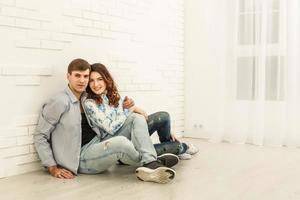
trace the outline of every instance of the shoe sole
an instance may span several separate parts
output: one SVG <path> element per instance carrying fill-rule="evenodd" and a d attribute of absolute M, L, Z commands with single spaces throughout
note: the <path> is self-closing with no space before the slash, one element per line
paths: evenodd
<path fill-rule="evenodd" d="M 159 156 L 156 157 L 159 158 L 160 158 L 164 156 L 171 156 L 177 159 L 177 163 L 172 165 L 173 166 L 166 166 L 168 167 L 172 167 L 178 164 L 180 160 L 180 159 L 177 155 L 170 153 L 165 153 Z"/>
<path fill-rule="evenodd" d="M 195 147 L 193 146 L 195 145 L 191 145 L 194 147 L 192 149 L 194 150 L 189 150 L 189 147 L 186 152 L 187 153 L 191 155 L 193 155 L 199 152 L 199 149 Z"/>
<path fill-rule="evenodd" d="M 167 167 L 160 167 L 156 169 L 152 169 L 144 167 L 140 167 L 136 169 L 136 174 L 137 178 L 143 181 L 150 182 L 163 183 L 167 183 L 169 182 L 175 178 L 176 172 L 173 170 Z"/>
<path fill-rule="evenodd" d="M 178 155 L 178 156 L 180 160 L 190 160 L 192 157 L 192 155 L 187 153 L 184 153 L 188 155 L 181 155 L 183 156 Z"/>
<path fill-rule="evenodd" d="M 165 156 L 169 156 L 176 157 L 179 162 L 179 157 L 177 155 L 170 153 L 165 153 L 159 156 L 156 157 L 159 158 Z"/>
<path fill-rule="evenodd" d="M 192 155 L 193 155 L 199 152 L 199 150 L 193 151 L 189 151 L 188 149 L 185 153 Z"/>

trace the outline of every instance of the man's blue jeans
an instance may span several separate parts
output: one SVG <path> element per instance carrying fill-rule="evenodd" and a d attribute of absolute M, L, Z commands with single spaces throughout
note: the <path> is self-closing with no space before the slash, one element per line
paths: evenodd
<path fill-rule="evenodd" d="M 151 136 L 156 130 L 161 143 L 157 144 L 154 144 L 155 149 L 157 153 L 157 155 L 160 155 L 166 153 L 172 153 L 177 155 L 181 153 L 182 153 L 183 149 L 181 148 L 183 148 L 181 143 L 172 141 L 171 138 L 170 116 L 168 112 L 166 112 L 156 112 L 156 113 L 149 115 L 147 121 L 149 133 Z"/>

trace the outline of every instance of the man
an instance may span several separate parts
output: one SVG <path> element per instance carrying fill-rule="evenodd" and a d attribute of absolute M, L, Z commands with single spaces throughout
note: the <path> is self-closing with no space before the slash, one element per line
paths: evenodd
<path fill-rule="evenodd" d="M 197 147 L 190 143 L 189 144 L 179 141 L 174 134 L 171 133 L 171 123 L 170 116 L 168 112 L 161 111 L 152 114 L 148 116 L 144 111 L 144 114 L 143 114 L 147 121 L 149 133 L 151 135 L 155 132 L 157 132 L 159 139 L 160 143 L 156 144 L 154 144 L 155 150 L 156 148 L 157 155 L 161 155 L 165 153 L 172 153 L 176 155 L 182 160 L 187 160 L 192 158 L 192 155 L 196 154 L 199 151 Z"/>
<path fill-rule="evenodd" d="M 86 88 L 89 81 L 90 66 L 88 62 L 82 59 L 76 59 L 69 63 L 67 77 L 69 83 L 67 88 L 53 97 L 43 105 L 34 137 L 34 143 L 42 163 L 48 170 L 51 175 L 55 177 L 69 179 L 74 178 L 74 174 L 77 174 L 80 168 L 80 164 L 82 160 L 81 156 L 82 142 L 82 138 L 87 138 L 86 131 L 82 129 L 82 119 L 81 114 L 83 111 L 80 103 L 80 99 Z M 150 181 L 162 183 L 168 182 L 173 179 L 175 175 L 175 171 L 169 167 L 174 165 L 179 161 L 170 155 L 162 156 L 158 162 L 156 154 L 153 155 L 154 168 L 146 171 L 139 171 L 142 172 L 142 176 L 138 177 L 145 181 Z M 133 145 L 124 137 L 111 140 L 111 147 L 116 142 L 115 146 L 121 149 L 126 149 L 126 152 L 117 154 L 111 162 L 117 162 L 117 160 L 122 160 L 124 155 L 129 152 L 133 152 L 137 161 L 140 155 L 135 149 Z M 101 138 L 101 131 L 97 128 L 93 126 L 92 130 L 95 134 L 94 139 Z M 84 166 L 84 168 L 88 168 L 88 166 Z M 92 153 L 99 153 L 96 151 Z M 91 137 L 89 140 L 93 140 Z"/>

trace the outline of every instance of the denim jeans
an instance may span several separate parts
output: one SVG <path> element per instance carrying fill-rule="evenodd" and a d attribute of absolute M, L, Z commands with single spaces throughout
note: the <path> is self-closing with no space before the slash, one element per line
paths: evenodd
<path fill-rule="evenodd" d="M 101 141 L 97 136 L 91 141 L 89 143 L 82 147 L 80 158 L 79 173 L 88 173 L 93 174 L 103 172 L 111 166 L 115 164 L 120 160 L 121 162 L 129 165 L 138 166 L 157 160 L 157 155 L 148 132 L 147 125 L 146 121 L 144 117 L 136 113 L 132 113 L 126 120 L 122 127 L 113 135 L 108 135 Z"/>
<path fill-rule="evenodd" d="M 80 158 L 79 171 L 81 173 L 89 174 L 93 174 L 100 173 L 106 170 L 110 167 L 114 165 L 120 160 L 124 163 L 135 166 L 140 166 L 141 157 L 139 152 L 134 148 L 133 143 L 123 136 L 118 136 L 108 139 L 104 141 L 100 141 L 100 137 L 96 136 L 88 143 L 81 148 Z"/>
<path fill-rule="evenodd" d="M 149 115 L 147 120 L 149 133 L 151 136 L 156 130 L 161 143 L 157 144 L 154 144 L 155 149 L 157 153 L 157 155 L 160 155 L 166 153 L 172 153 L 177 155 L 186 151 L 185 147 L 183 147 L 182 143 L 178 142 L 175 142 L 171 140 L 171 134 L 170 127 L 171 129 L 170 122 L 170 117 L 169 113 L 165 112 L 156 112 L 156 113 Z"/>
<path fill-rule="evenodd" d="M 130 140 L 133 144 L 136 149 L 141 155 L 142 159 L 141 160 L 142 164 L 148 163 L 156 160 L 157 159 L 157 155 L 151 139 L 149 136 L 148 128 L 147 127 L 147 123 L 145 119 L 142 115 L 134 113 L 132 113 L 126 120 L 122 127 L 117 131 L 115 135 L 122 136 L 124 136 Z M 106 139 L 114 136 L 110 135 L 103 139 Z"/>

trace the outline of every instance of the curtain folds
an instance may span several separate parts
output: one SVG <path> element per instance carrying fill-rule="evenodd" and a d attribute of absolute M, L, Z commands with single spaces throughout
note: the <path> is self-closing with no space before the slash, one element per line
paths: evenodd
<path fill-rule="evenodd" d="M 234 7 L 227 10 L 234 10 L 235 15 L 229 13 L 225 24 L 229 24 L 232 30 L 226 29 L 227 35 L 224 35 L 223 51 L 218 52 L 222 58 L 226 55 L 219 69 L 221 82 L 220 87 L 220 93 L 223 98 L 220 101 L 219 125 L 216 132 L 210 133 L 209 137 L 211 141 L 226 141 L 234 143 L 249 143 L 257 145 L 300 147 L 300 39 L 300 2 L 297 0 L 236 0 Z"/>

